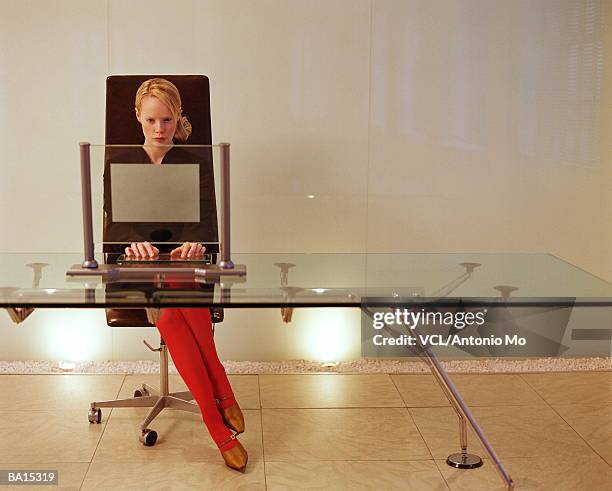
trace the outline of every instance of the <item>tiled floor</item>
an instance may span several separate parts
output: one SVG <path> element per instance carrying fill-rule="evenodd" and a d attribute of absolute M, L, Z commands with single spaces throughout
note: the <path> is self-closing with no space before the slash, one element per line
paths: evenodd
<path fill-rule="evenodd" d="M 143 447 L 138 440 L 138 427 L 147 409 L 103 410 L 103 424 L 90 426 L 86 418 L 89 401 L 128 396 L 143 382 L 157 386 L 155 376 L 89 375 L 0 375 L 0 469 L 58 469 L 61 489 L 263 489 L 301 489 L 502 490 L 502 482 L 488 458 L 479 470 L 455 470 L 444 463 L 447 454 L 458 451 L 457 418 L 430 375 L 332 374 L 301 375 L 238 375 L 229 377 L 245 414 L 247 431 L 239 438 L 250 454 L 246 475 L 227 469 L 197 414 L 166 411 L 150 425 L 160 435 L 155 447 Z M 455 375 L 451 376 L 520 490 L 612 490 L 612 372 L 509 375 Z M 178 376 L 171 376 L 171 390 L 181 390 L 184 386 Z M 486 455 L 471 433 L 471 451 Z"/>

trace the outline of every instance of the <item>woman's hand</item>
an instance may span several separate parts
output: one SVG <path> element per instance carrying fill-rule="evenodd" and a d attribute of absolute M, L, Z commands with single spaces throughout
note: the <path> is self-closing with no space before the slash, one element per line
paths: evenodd
<path fill-rule="evenodd" d="M 201 244 L 187 242 L 171 251 L 171 258 L 175 259 L 198 258 L 203 256 L 205 251 L 205 247 Z"/>
<path fill-rule="evenodd" d="M 128 247 L 125 248 L 125 253 L 127 257 L 132 258 L 140 258 L 144 259 L 157 257 L 159 254 L 159 250 L 154 246 L 148 242 L 140 242 L 136 243 L 133 243 Z"/>

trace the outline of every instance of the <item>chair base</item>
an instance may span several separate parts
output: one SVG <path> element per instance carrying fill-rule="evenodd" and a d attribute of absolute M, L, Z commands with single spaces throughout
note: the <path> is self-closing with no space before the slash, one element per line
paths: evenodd
<path fill-rule="evenodd" d="M 101 423 L 102 417 L 101 408 L 151 407 L 151 409 L 140 426 L 141 432 L 140 441 L 147 446 L 153 445 L 157 439 L 157 433 L 147 427 L 163 409 L 172 409 L 201 414 L 200 408 L 194 401 L 190 391 L 169 392 L 168 375 L 168 350 L 162 338 L 159 349 L 149 348 L 154 351 L 158 351 L 160 355 L 160 389 L 144 384 L 133 393 L 135 397 L 103 401 L 95 401 L 90 404 L 88 419 L 90 423 Z"/>
<path fill-rule="evenodd" d="M 151 407 L 151 409 L 141 424 L 141 431 L 148 430 L 148 426 L 163 409 L 176 409 L 201 414 L 199 406 L 192 400 L 191 392 L 187 391 L 175 392 L 160 396 L 159 391 L 143 383 L 142 389 L 135 390 L 135 394 L 139 393 L 142 395 L 135 395 L 134 397 L 114 400 L 92 402 L 90 408 L 90 412 L 96 412 L 100 408 L 117 408 L 140 407 Z"/>

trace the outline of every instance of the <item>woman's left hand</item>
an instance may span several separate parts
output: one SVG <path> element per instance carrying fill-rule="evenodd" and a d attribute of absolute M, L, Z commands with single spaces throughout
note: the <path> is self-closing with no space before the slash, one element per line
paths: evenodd
<path fill-rule="evenodd" d="M 199 243 L 193 243 L 187 242 L 172 250 L 170 254 L 172 259 L 176 259 L 181 258 L 181 259 L 202 257 L 205 251 L 205 247 Z"/>

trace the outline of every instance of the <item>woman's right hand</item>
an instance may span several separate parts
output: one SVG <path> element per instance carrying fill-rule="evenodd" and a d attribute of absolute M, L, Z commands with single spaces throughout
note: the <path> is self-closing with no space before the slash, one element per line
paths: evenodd
<path fill-rule="evenodd" d="M 125 255 L 130 258 L 140 258 L 144 259 L 157 257 L 159 254 L 159 250 L 154 246 L 148 242 L 139 242 L 137 243 L 133 243 L 128 247 L 125 248 Z"/>

